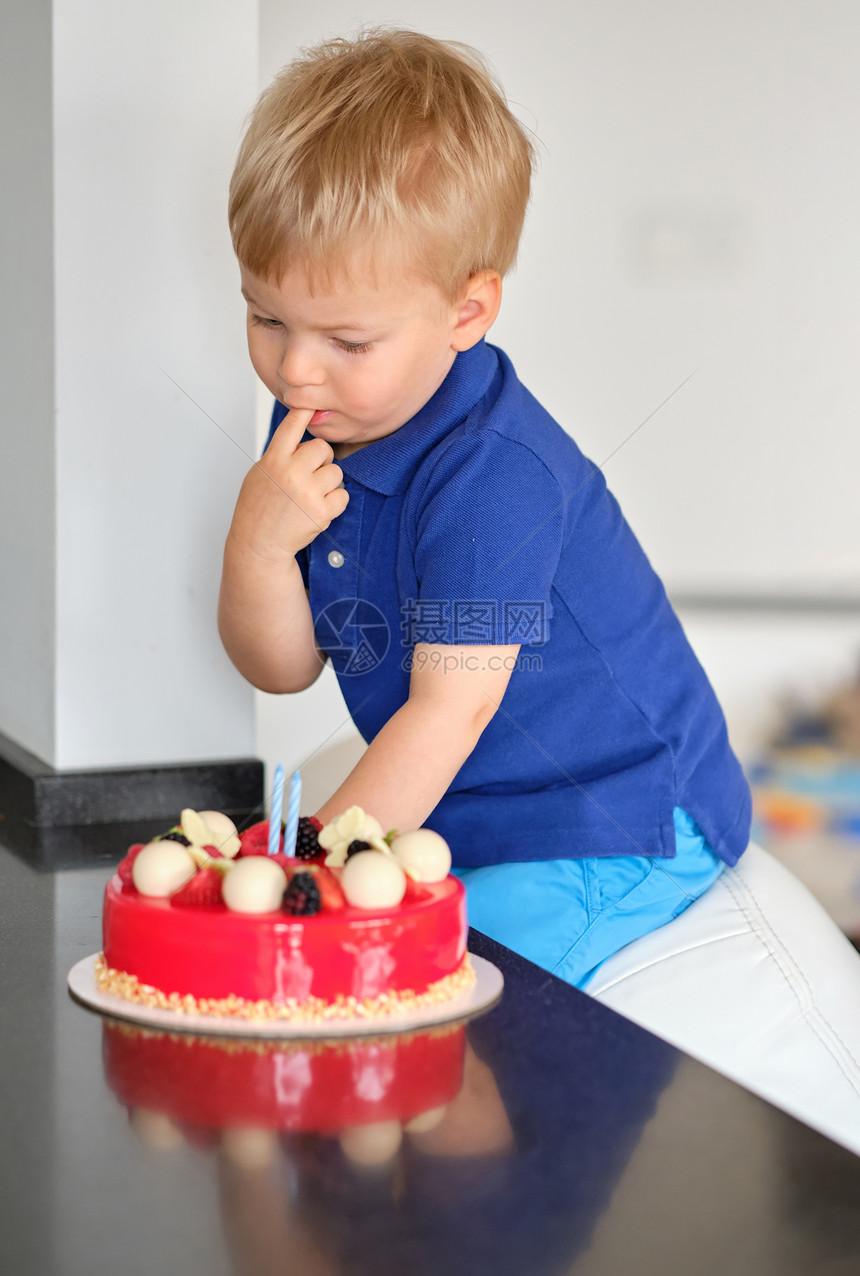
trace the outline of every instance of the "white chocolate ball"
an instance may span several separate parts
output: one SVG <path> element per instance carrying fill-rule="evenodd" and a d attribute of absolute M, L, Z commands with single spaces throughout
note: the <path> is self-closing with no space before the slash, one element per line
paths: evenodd
<path fill-rule="evenodd" d="M 224 878 L 222 892 L 224 902 L 230 910 L 248 914 L 259 914 L 274 911 L 280 907 L 287 884 L 287 877 L 283 869 L 272 859 L 266 856 L 250 856 L 235 862 Z"/>
<path fill-rule="evenodd" d="M 402 1140 L 402 1128 L 397 1120 L 387 1120 L 344 1129 L 338 1138 L 344 1154 L 354 1163 L 363 1167 L 372 1168 L 384 1166 L 396 1155 Z"/>
<path fill-rule="evenodd" d="M 357 852 L 348 859 L 342 873 L 341 884 L 345 896 L 349 904 L 357 908 L 372 909 L 394 907 L 402 901 L 406 888 L 406 878 L 402 867 L 393 857 L 374 850 Z"/>
<path fill-rule="evenodd" d="M 444 838 L 433 830 L 423 828 L 404 833 L 393 840 L 391 849 L 394 856 L 416 881 L 431 883 L 443 881 L 449 875 L 452 859 L 450 849 Z"/>
<path fill-rule="evenodd" d="M 132 877 L 134 885 L 140 893 L 147 896 L 165 898 L 178 889 L 189 880 L 196 870 L 195 862 L 185 847 L 173 840 L 159 840 L 145 845 L 135 858 L 132 867 Z"/>

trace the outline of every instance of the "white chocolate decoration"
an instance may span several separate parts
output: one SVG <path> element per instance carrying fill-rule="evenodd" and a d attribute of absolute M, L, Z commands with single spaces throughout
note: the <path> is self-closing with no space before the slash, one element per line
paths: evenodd
<path fill-rule="evenodd" d="M 214 836 L 209 843 L 216 846 L 222 856 L 232 860 L 241 848 L 237 827 L 230 817 L 220 812 L 206 810 L 198 813 L 205 826 Z"/>
<path fill-rule="evenodd" d="M 223 857 L 232 858 L 236 856 L 241 847 L 235 824 L 227 816 L 215 811 L 197 812 L 190 808 L 186 808 L 181 812 L 180 825 L 184 834 L 194 846 L 204 847 L 208 845 L 215 846 Z M 215 822 L 210 824 L 210 818 Z"/>
<path fill-rule="evenodd" d="M 223 813 L 217 811 L 206 810 L 196 813 L 210 831 L 223 836 L 237 835 L 237 827 L 230 817 Z"/>
<path fill-rule="evenodd" d="M 184 835 L 197 845 L 205 845 L 209 836 L 209 831 L 201 816 L 194 810 L 190 808 L 182 809 L 180 820 L 180 826 Z"/>
<path fill-rule="evenodd" d="M 364 812 L 360 806 L 354 804 L 346 811 L 324 826 L 318 835 L 319 845 L 328 852 L 325 863 L 329 867 L 345 865 L 349 846 L 353 840 L 367 841 L 377 850 L 387 855 L 390 854 L 390 849 L 383 837 L 381 825 L 374 817 Z"/>
<path fill-rule="evenodd" d="M 368 909 L 395 907 L 402 901 L 406 888 L 406 876 L 400 864 L 391 855 L 383 855 L 374 850 L 357 852 L 347 860 L 341 878 L 341 885 L 348 903 L 354 907 Z"/>
<path fill-rule="evenodd" d="M 241 842 L 238 835 L 226 835 L 216 834 L 214 838 L 210 839 L 210 844 L 216 846 L 222 857 L 233 860 L 241 848 Z"/>
<path fill-rule="evenodd" d="M 213 864 L 226 862 L 216 856 L 213 856 L 210 851 L 201 846 L 190 843 L 185 849 L 194 861 L 195 865 L 199 868 Z"/>
<path fill-rule="evenodd" d="M 287 876 L 278 863 L 266 856 L 251 856 L 237 861 L 224 877 L 222 891 L 223 900 L 229 909 L 246 914 L 260 914 L 277 910 L 280 906 L 287 883 Z"/>
<path fill-rule="evenodd" d="M 198 868 L 209 867 L 214 868 L 224 875 L 238 860 L 212 855 L 210 850 L 192 843 L 185 849 L 192 858 Z"/>
<path fill-rule="evenodd" d="M 364 818 L 365 819 L 364 836 L 366 840 L 378 839 L 383 840 L 383 830 L 378 820 L 366 812 Z"/>
<path fill-rule="evenodd" d="M 172 840 L 159 840 L 145 845 L 135 858 L 132 867 L 132 877 L 134 885 L 141 894 L 152 897 L 166 898 L 189 880 L 196 870 L 195 862 L 184 846 Z"/>
<path fill-rule="evenodd" d="M 387 1120 L 348 1128 L 342 1131 L 339 1137 L 341 1147 L 346 1156 L 355 1164 L 369 1168 L 381 1167 L 390 1162 L 399 1149 L 402 1139 L 402 1128 L 397 1120 Z"/>
<path fill-rule="evenodd" d="M 394 839 L 391 845 L 392 854 L 414 880 L 427 883 L 439 882 L 445 879 L 450 871 L 452 859 L 449 847 L 444 838 L 433 830 L 423 828 L 404 833 Z"/>

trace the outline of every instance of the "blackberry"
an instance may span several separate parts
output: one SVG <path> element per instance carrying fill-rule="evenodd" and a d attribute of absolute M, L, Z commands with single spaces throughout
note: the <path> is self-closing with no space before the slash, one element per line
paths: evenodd
<path fill-rule="evenodd" d="M 283 908 L 289 914 L 306 916 L 316 914 L 321 910 L 321 897 L 319 888 L 311 872 L 298 872 L 292 876 L 283 897 Z"/>
<path fill-rule="evenodd" d="M 293 853 L 294 857 L 305 860 L 315 859 L 323 853 L 318 841 L 318 833 L 322 826 L 314 817 L 303 816 L 299 818 L 296 845 Z M 290 854 L 286 847 L 285 854 Z"/>
<path fill-rule="evenodd" d="M 354 854 L 364 851 L 373 849 L 370 843 L 366 841 L 357 839 L 352 841 L 347 848 L 347 859 Z"/>
<path fill-rule="evenodd" d="M 186 847 L 190 845 L 190 841 L 180 830 L 172 830 L 162 836 L 159 840 L 172 840 Z"/>

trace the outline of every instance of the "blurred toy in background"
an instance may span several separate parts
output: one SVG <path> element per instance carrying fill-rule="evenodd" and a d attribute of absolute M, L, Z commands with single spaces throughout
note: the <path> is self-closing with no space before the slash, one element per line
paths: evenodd
<path fill-rule="evenodd" d="M 828 694 L 816 705 L 805 704 L 794 694 L 784 697 L 779 707 L 778 722 L 761 758 L 747 768 L 753 793 L 754 813 L 753 838 L 765 842 L 769 833 L 787 834 L 820 831 L 834 832 L 860 840 L 860 666 L 854 678 Z"/>

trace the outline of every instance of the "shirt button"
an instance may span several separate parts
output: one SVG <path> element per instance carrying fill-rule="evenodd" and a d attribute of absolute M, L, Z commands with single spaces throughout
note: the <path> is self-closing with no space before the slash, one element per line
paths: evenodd
<path fill-rule="evenodd" d="M 343 554 L 339 551 L 333 550 L 328 553 L 328 562 L 332 567 L 337 568 L 343 566 L 345 560 Z"/>

